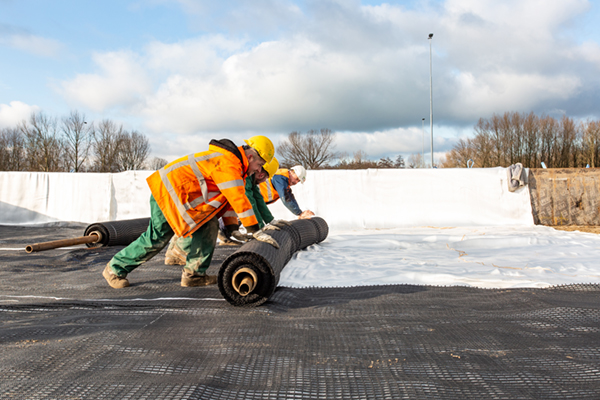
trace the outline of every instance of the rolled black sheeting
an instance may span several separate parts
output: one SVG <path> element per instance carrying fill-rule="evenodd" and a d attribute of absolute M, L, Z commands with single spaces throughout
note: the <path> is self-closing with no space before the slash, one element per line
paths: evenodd
<path fill-rule="evenodd" d="M 234 306 L 249 307 L 259 306 L 268 300 L 275 290 L 279 281 L 281 272 L 292 257 L 296 252 L 326 239 L 328 232 L 328 226 L 324 219 L 317 217 L 309 219 L 302 219 L 291 221 L 289 226 L 285 226 L 278 230 L 269 231 L 270 235 L 276 240 L 280 247 L 278 249 L 267 243 L 255 240 L 246 243 L 224 261 L 219 271 L 218 278 L 218 284 L 220 292 L 227 301 Z M 242 268 L 248 268 L 254 271 L 258 277 L 257 285 L 252 292 L 245 296 L 240 295 L 233 287 L 232 280 L 235 273 Z"/>
<path fill-rule="evenodd" d="M 135 219 L 115 221 L 101 222 L 92 224 L 87 227 L 84 232 L 84 236 L 87 236 L 95 231 L 99 232 L 101 235 L 101 240 L 95 243 L 87 244 L 88 247 L 121 246 L 126 246 L 138 238 L 142 233 L 146 231 L 149 225 L 150 218 L 141 218 L 139 219 Z"/>

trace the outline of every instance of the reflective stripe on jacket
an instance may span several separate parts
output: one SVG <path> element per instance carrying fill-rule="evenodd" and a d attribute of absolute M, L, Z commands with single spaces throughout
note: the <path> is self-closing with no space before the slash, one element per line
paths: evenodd
<path fill-rule="evenodd" d="M 258 224 L 251 204 L 245 194 L 245 180 L 248 168 L 248 161 L 242 147 L 236 147 L 229 139 L 211 140 L 208 151 L 188 155 L 172 162 L 152 174 L 147 180 L 153 196 L 173 230 L 179 236 L 187 237 L 215 216 L 223 217 L 225 225 L 236 224 L 238 216 L 245 228 Z"/>
<path fill-rule="evenodd" d="M 273 185 L 270 178 L 266 180 L 266 181 L 259 184 L 259 188 L 264 200 L 266 204 L 270 204 L 274 202 L 279 199 L 280 196 L 273 186 Z"/>
<path fill-rule="evenodd" d="M 278 200 L 280 196 L 278 192 L 273 185 L 271 177 L 264 182 L 260 183 L 259 186 L 261 193 L 266 204 L 270 204 Z M 275 175 L 282 175 L 288 178 L 289 182 L 289 169 L 278 169 Z"/>

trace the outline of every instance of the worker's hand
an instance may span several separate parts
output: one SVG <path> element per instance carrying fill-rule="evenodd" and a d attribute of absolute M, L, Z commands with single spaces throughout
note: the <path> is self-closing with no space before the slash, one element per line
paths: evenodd
<path fill-rule="evenodd" d="M 263 228 L 263 231 L 272 230 L 279 230 L 284 227 L 287 226 L 291 226 L 291 223 L 285 220 L 279 219 L 281 220 L 274 220 L 272 221 Z"/>
<path fill-rule="evenodd" d="M 309 210 L 305 210 L 300 214 L 298 218 L 301 219 L 307 219 L 312 217 L 316 215 L 311 211 Z"/>
<path fill-rule="evenodd" d="M 253 234 L 247 233 L 245 234 L 239 231 L 240 230 L 236 230 L 231 233 L 231 237 L 236 240 L 240 242 L 245 243 L 254 238 Z"/>
<path fill-rule="evenodd" d="M 269 235 L 265 232 L 265 228 L 262 229 L 254 233 L 253 236 L 256 240 L 267 243 L 278 249 L 280 247 L 278 243 Z"/>

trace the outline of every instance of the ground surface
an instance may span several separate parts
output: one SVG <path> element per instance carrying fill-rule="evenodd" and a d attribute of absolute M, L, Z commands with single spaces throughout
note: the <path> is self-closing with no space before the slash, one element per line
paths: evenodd
<path fill-rule="evenodd" d="M 600 234 L 600 226 L 588 226 L 573 225 L 569 226 L 553 226 L 551 227 L 558 230 L 571 231 L 577 231 L 591 233 Z"/>
<path fill-rule="evenodd" d="M 0 227 L 0 362 L 0 399 L 472 399 L 596 399 L 600 390 L 600 310 L 598 285 L 573 285 L 543 289 L 488 290 L 471 288 L 412 285 L 367 286 L 350 288 L 296 289 L 280 287 L 265 305 L 255 308 L 236 308 L 224 301 L 217 287 L 183 288 L 179 285 L 180 267 L 164 266 L 164 252 L 130 274 L 131 288 L 114 290 L 100 277 L 105 264 L 120 248 L 89 249 L 84 246 L 29 254 L 20 249 L 31 243 L 79 236 L 85 227 Z M 219 246 L 209 272 L 216 273 L 222 261 L 236 248 Z"/>

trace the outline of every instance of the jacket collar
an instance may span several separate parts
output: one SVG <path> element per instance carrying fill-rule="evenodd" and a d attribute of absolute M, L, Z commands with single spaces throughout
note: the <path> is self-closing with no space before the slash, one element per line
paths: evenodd
<path fill-rule="evenodd" d="M 245 151 L 243 151 L 242 147 L 237 147 L 231 140 L 227 139 L 223 139 L 217 140 L 213 139 L 208 144 L 219 148 L 229 152 L 235 155 L 240 161 L 242 165 L 242 168 L 244 172 L 244 178 L 246 177 L 248 172 L 249 162 L 246 156 Z"/>

